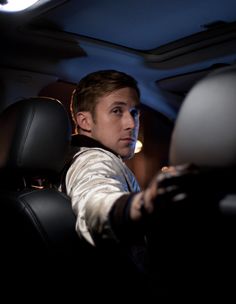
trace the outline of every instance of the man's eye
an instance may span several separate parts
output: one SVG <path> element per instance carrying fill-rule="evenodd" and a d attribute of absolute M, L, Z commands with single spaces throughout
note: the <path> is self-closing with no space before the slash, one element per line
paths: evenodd
<path fill-rule="evenodd" d="M 122 109 L 120 108 L 114 108 L 112 111 L 113 113 L 118 114 L 122 114 Z"/>
<path fill-rule="evenodd" d="M 140 110 L 136 108 L 135 108 L 131 110 L 130 113 L 132 116 L 133 117 L 135 118 L 139 116 L 140 112 Z"/>

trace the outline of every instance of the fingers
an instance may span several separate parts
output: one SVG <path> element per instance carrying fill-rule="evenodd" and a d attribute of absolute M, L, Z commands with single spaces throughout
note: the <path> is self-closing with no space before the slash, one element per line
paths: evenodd
<path fill-rule="evenodd" d="M 157 208 L 169 207 L 170 206 L 174 204 L 172 203 L 180 203 L 186 201 L 186 200 L 188 197 L 188 193 L 176 185 L 172 185 L 167 187 L 158 189 L 156 198 L 154 200 L 154 207 Z"/>
<path fill-rule="evenodd" d="M 186 203 L 189 198 L 193 194 L 197 187 L 198 183 L 199 174 L 197 167 L 190 164 L 184 164 L 186 165 L 177 166 L 163 167 L 159 174 L 158 174 L 154 180 L 146 190 L 144 194 L 145 202 L 145 207 L 146 211 L 150 214 L 156 210 L 165 209 L 178 205 Z"/>
<path fill-rule="evenodd" d="M 165 188 L 171 186 L 186 187 L 184 188 L 191 186 L 189 185 L 194 185 L 194 182 L 197 181 L 199 171 L 196 167 L 192 165 L 187 164 L 185 165 L 178 166 L 174 167 L 172 166 L 170 167 L 166 167 L 162 168 L 161 172 L 158 174 L 156 180 L 157 184 L 157 188 Z"/>

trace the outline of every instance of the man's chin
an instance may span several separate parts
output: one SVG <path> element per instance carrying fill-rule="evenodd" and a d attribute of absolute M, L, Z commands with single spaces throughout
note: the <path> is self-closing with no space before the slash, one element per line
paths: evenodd
<path fill-rule="evenodd" d="M 126 152 L 124 152 L 120 154 L 120 155 L 123 160 L 127 160 L 133 157 L 134 155 L 134 151 L 133 150 L 131 151 L 124 153 Z"/>

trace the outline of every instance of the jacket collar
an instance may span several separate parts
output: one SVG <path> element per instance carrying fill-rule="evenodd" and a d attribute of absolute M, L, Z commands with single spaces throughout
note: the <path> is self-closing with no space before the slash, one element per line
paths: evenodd
<path fill-rule="evenodd" d="M 105 146 L 103 144 L 96 140 L 90 137 L 84 135 L 76 134 L 71 136 L 73 137 L 72 138 L 71 143 L 72 147 L 79 148 L 83 147 L 90 148 L 100 148 L 108 151 L 116 155 L 116 156 L 120 156 L 112 150 Z"/>

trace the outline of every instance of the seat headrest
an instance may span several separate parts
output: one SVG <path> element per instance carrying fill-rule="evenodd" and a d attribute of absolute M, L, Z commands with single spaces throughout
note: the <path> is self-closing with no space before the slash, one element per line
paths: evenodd
<path fill-rule="evenodd" d="M 18 170 L 30 173 L 35 171 L 39 173 L 56 173 L 60 172 L 64 165 L 67 151 L 70 143 L 71 135 L 71 127 L 68 115 L 62 104 L 56 99 L 44 97 L 35 97 L 21 100 L 11 105 L 0 114 L 0 169 L 11 170 Z"/>
<path fill-rule="evenodd" d="M 224 168 L 228 168 L 236 165 L 236 67 L 221 69 L 217 72 L 210 74 L 195 85 L 186 97 L 178 115 L 172 136 L 170 148 L 170 164 L 175 165 L 186 163 L 192 163 L 199 166 L 205 167 Z"/>

